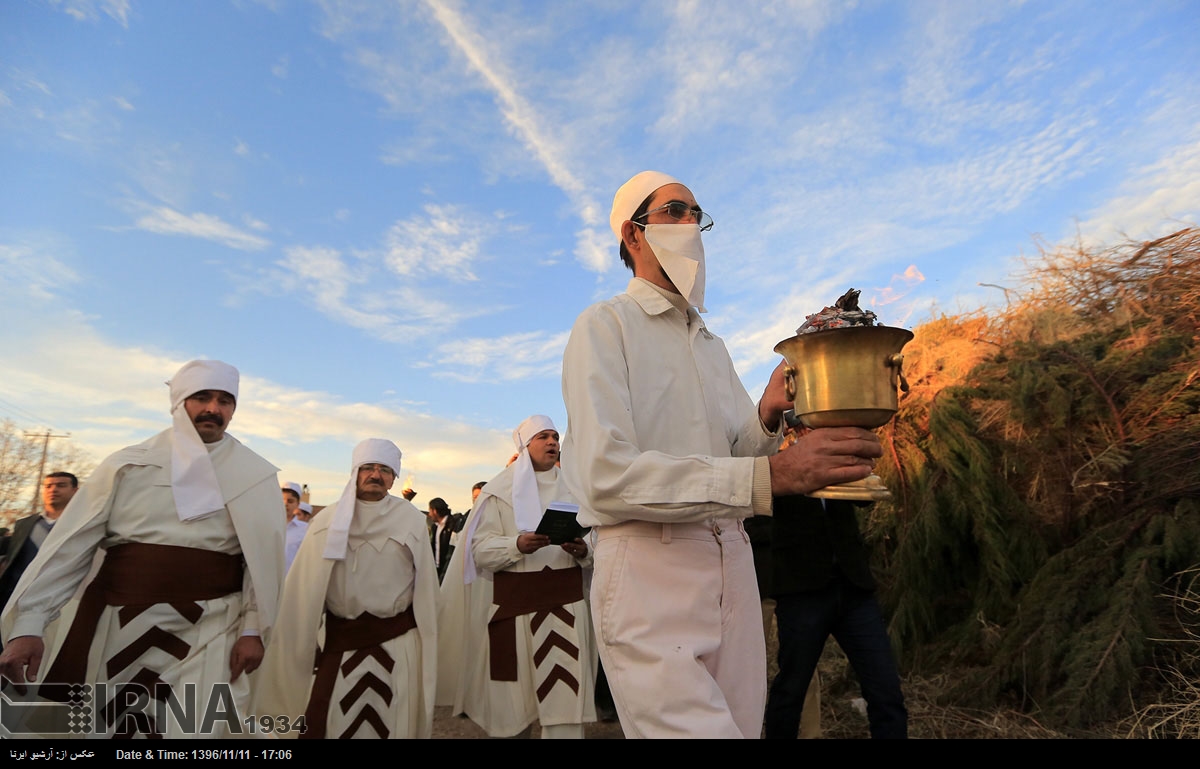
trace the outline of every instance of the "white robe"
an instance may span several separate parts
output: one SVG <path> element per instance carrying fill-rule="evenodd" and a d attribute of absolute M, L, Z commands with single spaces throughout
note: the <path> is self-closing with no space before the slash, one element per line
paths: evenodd
<path fill-rule="evenodd" d="M 381 645 L 396 664 L 387 672 L 369 660 L 347 674 L 339 673 L 332 695 L 326 725 L 326 738 L 337 738 L 352 725 L 368 704 L 383 722 L 391 738 L 427 738 L 431 736 L 437 665 L 436 602 L 437 579 L 423 516 L 410 502 L 389 495 L 379 503 L 356 502 L 346 558 L 341 562 L 323 557 L 332 514 L 313 519 L 287 576 L 277 630 L 260 671 L 254 709 L 256 715 L 286 716 L 292 720 L 306 712 L 313 683 L 313 662 L 325 609 L 350 620 L 365 611 L 379 617 L 391 617 L 412 607 L 418 627 Z M 368 674 L 385 681 L 391 692 L 390 705 L 368 693 L 344 714 L 338 705 L 340 698 Z M 360 721 L 354 737 L 376 737 L 375 731 Z"/>
<path fill-rule="evenodd" d="M 467 548 L 456 547 L 446 571 L 438 594 L 438 629 L 439 645 L 436 704 L 440 707 L 451 707 L 451 716 L 465 713 L 468 658 L 469 638 L 481 628 L 485 628 L 492 609 L 492 582 L 486 579 L 478 579 L 470 584 L 464 584 L 464 564 Z"/>
<path fill-rule="evenodd" d="M 496 613 L 497 607 L 472 596 L 463 668 L 463 710 L 492 737 L 515 736 L 537 720 L 542 727 L 595 722 L 594 689 L 597 667 L 597 656 L 589 611 L 584 598 L 581 572 L 580 600 L 565 607 L 575 616 L 570 626 L 552 613 L 543 618 L 535 631 L 532 613 L 516 617 L 517 681 L 492 681 L 487 621 Z M 511 504 L 513 466 L 509 466 L 485 486 L 476 504 L 477 521 L 468 542 L 482 576 L 468 587 L 491 600 L 493 574 L 503 571 L 525 573 L 590 566 L 590 557 L 578 561 L 554 544 L 529 555 L 521 554 L 516 546 L 518 531 Z M 539 497 L 542 510 L 553 501 L 572 501 L 564 486 L 558 482 L 558 468 L 537 474 Z M 567 644 L 577 650 L 574 656 L 566 651 Z M 540 698 L 538 688 L 547 687 Z M 545 654 L 537 664 L 533 658 Z"/>
<path fill-rule="evenodd" d="M 200 618 L 186 618 L 168 604 L 156 604 L 123 622 L 116 607 L 106 607 L 98 623 L 88 656 L 86 682 L 115 684 L 156 675 L 182 699 L 187 682 L 196 684 L 197 710 L 203 714 L 214 684 L 228 682 L 231 647 L 244 632 L 262 635 L 265 643 L 274 620 L 283 572 L 283 506 L 278 492 L 277 469 L 229 435 L 208 446 L 227 509 L 187 522 L 178 520 L 170 485 L 170 433 L 169 429 L 142 443 L 120 450 L 104 460 L 72 500 L 19 583 L 0 623 L 7 641 L 19 636 L 43 636 L 92 568 L 96 551 L 127 543 L 180 546 L 228 554 L 242 554 L 245 565 L 242 591 L 198 602 Z M 184 657 L 170 653 L 160 644 L 153 644 L 122 669 L 114 670 L 110 660 L 130 645 L 149 638 L 149 632 L 171 634 L 188 647 Z M 249 704 L 250 677 L 243 674 L 230 690 L 239 713 L 232 718 L 240 725 Z M 167 737 L 192 736 L 171 718 L 165 729 Z M 69 628 L 58 626 L 48 651 L 56 653 Z M 55 661 L 47 654 L 41 669 L 48 672 Z M 195 736 L 226 736 L 220 728 L 216 733 Z"/>

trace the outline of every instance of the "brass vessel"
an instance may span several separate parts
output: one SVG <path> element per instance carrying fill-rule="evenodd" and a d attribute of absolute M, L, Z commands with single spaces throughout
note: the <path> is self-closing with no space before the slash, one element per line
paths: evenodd
<path fill-rule="evenodd" d="M 898 409 L 898 389 L 908 390 L 901 371 L 903 356 L 900 351 L 914 336 L 908 329 L 882 326 L 857 326 L 820 331 L 791 337 L 778 343 L 773 349 L 786 360 L 785 379 L 788 398 L 793 401 L 795 415 L 805 427 L 816 428 L 852 426 L 870 430 L 886 424 Z M 874 474 L 860 481 L 826 487 L 809 494 L 815 497 L 867 501 L 887 500 L 892 495 Z"/>

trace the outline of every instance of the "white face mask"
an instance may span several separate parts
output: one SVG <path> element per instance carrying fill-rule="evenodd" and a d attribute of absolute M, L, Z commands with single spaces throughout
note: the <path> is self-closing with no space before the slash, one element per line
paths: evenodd
<path fill-rule="evenodd" d="M 647 224 L 644 228 L 645 237 L 663 270 L 683 297 L 700 312 L 707 312 L 703 304 L 705 288 L 705 257 L 700 228 L 696 223 L 684 224 Z"/>

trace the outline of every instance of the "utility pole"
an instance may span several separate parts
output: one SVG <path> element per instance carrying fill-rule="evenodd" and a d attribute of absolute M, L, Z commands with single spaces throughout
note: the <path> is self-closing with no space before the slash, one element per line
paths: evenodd
<path fill-rule="evenodd" d="M 43 448 L 37 476 L 36 488 L 33 497 L 31 501 L 30 514 L 38 513 L 37 506 L 40 494 L 39 494 L 48 451 L 48 443 L 51 438 L 66 438 L 71 434 L 55 435 L 48 431 L 43 434 L 36 434 L 24 433 L 28 438 L 43 438 Z"/>

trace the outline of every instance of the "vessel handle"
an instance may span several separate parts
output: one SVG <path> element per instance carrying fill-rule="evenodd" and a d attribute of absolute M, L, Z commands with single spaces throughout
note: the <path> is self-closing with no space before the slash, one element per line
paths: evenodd
<path fill-rule="evenodd" d="M 785 395 L 789 401 L 794 402 L 796 394 L 796 386 L 795 381 L 796 369 L 788 364 L 784 369 L 784 375 Z"/>
<path fill-rule="evenodd" d="M 902 372 L 902 365 L 904 358 L 903 354 L 899 353 L 892 353 L 887 360 L 887 366 L 895 368 L 899 381 L 900 390 L 905 393 L 909 392 L 909 386 Z"/>

